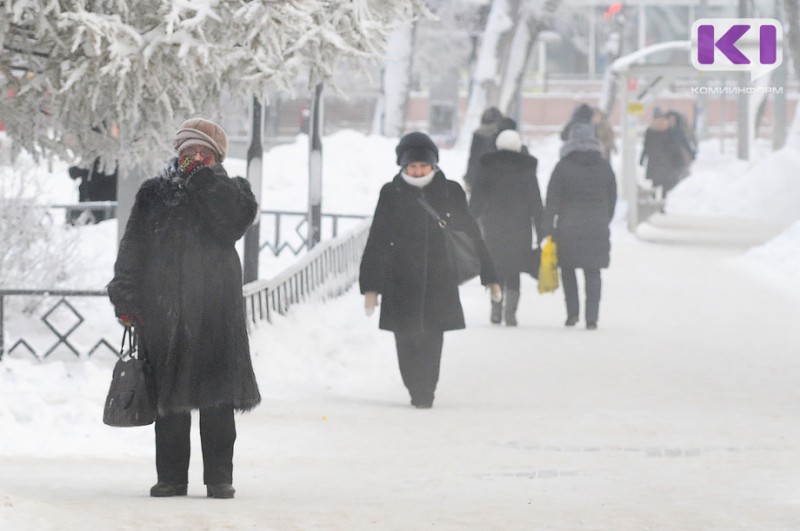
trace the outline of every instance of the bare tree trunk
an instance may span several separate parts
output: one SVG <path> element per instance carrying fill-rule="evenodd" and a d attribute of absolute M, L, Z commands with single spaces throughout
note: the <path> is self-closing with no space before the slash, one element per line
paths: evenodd
<path fill-rule="evenodd" d="M 508 54 L 514 34 L 515 21 L 519 12 L 521 0 L 492 0 L 487 22 L 481 41 L 480 49 L 476 66 L 471 84 L 470 96 L 465 116 L 459 133 L 458 144 L 462 148 L 468 146 L 473 130 L 477 128 L 480 122 L 480 117 L 484 110 L 488 107 L 497 105 L 500 97 L 500 86 L 499 82 L 502 78 L 503 72 L 508 61 Z"/>
<path fill-rule="evenodd" d="M 387 46 L 387 59 L 383 72 L 383 89 L 381 99 L 376 110 L 376 118 L 373 123 L 373 132 L 392 137 L 400 137 L 405 129 L 405 123 L 412 78 L 412 69 L 413 47 L 415 28 L 413 23 L 396 29 L 390 37 Z"/>
<path fill-rule="evenodd" d="M 521 90 L 526 67 L 538 36 L 541 32 L 551 27 L 553 18 L 562 1 L 563 0 L 547 0 L 540 13 L 535 13 L 532 8 L 533 1 L 527 0 L 525 4 L 521 9 L 510 50 L 509 56 L 503 75 L 498 105 L 499 110 L 507 115 L 510 111 Z"/>

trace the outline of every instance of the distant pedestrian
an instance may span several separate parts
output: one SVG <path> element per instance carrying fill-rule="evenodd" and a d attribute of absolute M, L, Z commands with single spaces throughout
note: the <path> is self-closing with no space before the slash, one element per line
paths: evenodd
<path fill-rule="evenodd" d="M 562 130 L 560 136 L 563 141 L 568 141 L 570 131 L 573 125 L 578 124 L 591 124 L 593 119 L 594 111 L 587 103 L 582 103 L 575 107 L 569 120 Z"/>
<path fill-rule="evenodd" d="M 480 159 L 483 154 L 490 152 L 495 151 L 495 141 L 500 129 L 501 122 L 504 118 L 501 112 L 495 107 L 490 107 L 483 112 L 481 119 L 481 125 L 473 134 L 464 182 L 469 193 L 478 174 Z"/>
<path fill-rule="evenodd" d="M 117 201 L 117 189 L 118 171 L 116 167 L 109 173 L 103 170 L 101 160 L 97 157 L 91 167 L 73 166 L 68 167 L 68 173 L 71 179 L 76 180 L 80 179 L 79 190 L 79 202 L 112 201 Z M 115 217 L 109 209 L 91 209 L 94 223 Z M 68 220 L 71 224 L 75 224 L 81 216 L 84 210 L 69 210 L 68 215 Z"/>
<path fill-rule="evenodd" d="M 242 300 L 242 270 L 235 246 L 257 215 L 258 205 L 247 180 L 239 177 L 230 178 L 221 164 L 228 148 L 227 136 L 221 126 L 200 117 L 183 122 L 172 143 L 178 155 L 161 175 L 146 181 L 140 186 L 118 253 L 113 280 L 108 284 L 108 293 L 120 322 L 137 330 L 140 340 L 140 351 L 154 369 L 159 417 L 155 421 L 157 483 L 149 490 L 152 497 L 186 496 L 189 470 L 191 410 L 199 410 L 204 476 L 208 497 L 233 498 L 235 491 L 232 485 L 233 452 L 236 435 L 234 411 L 247 411 L 258 405 L 261 399 L 252 367 Z"/>
<path fill-rule="evenodd" d="M 609 161 L 612 153 L 617 151 L 615 144 L 615 137 L 613 129 L 609 123 L 606 113 L 594 107 L 592 122 L 595 129 L 595 135 L 602 145 L 604 157 Z"/>
<path fill-rule="evenodd" d="M 685 167 L 679 139 L 669 125 L 669 121 L 659 108 L 655 108 L 652 124 L 646 129 L 640 161 L 641 166 L 646 164 L 646 178 L 652 182 L 654 187 L 660 187 L 665 198 L 682 178 Z"/>
<path fill-rule="evenodd" d="M 576 269 L 583 269 L 586 295 L 585 308 L 586 329 L 592 330 L 597 328 L 601 290 L 601 269 L 610 266 L 610 233 L 609 226 L 614 213 L 617 195 L 615 176 L 609 162 L 603 157 L 601 143 L 595 138 L 592 124 L 579 124 L 571 127 L 569 139 L 561 147 L 561 158 L 554 169 L 548 187 L 544 220 L 544 232 L 552 236 L 557 245 L 558 263 L 561 273 L 567 311 L 566 326 L 574 326 L 579 320 L 580 308 L 576 273 Z"/>
<path fill-rule="evenodd" d="M 394 332 L 401 377 L 411 397 L 411 404 L 418 408 L 432 408 L 439 375 L 444 331 L 464 329 L 465 323 L 458 289 L 458 282 L 445 246 L 444 230 L 419 202 L 421 197 L 446 220 L 449 227 L 469 233 L 476 243 L 481 259 L 481 284 L 490 286 L 493 296 L 497 298 L 501 293 L 493 266 L 477 225 L 468 212 L 465 194 L 459 183 L 448 180 L 438 166 L 438 148 L 428 136 L 420 132 L 412 132 L 402 137 L 396 148 L 397 163 L 402 169 L 391 181 L 382 186 L 360 267 L 360 290 L 365 296 L 365 310 L 369 316 L 378 304 L 378 296 L 382 296 L 379 328 Z"/>
<path fill-rule="evenodd" d="M 536 173 L 537 159 L 523 151 L 522 139 L 517 131 L 509 129 L 501 132 L 496 141 L 497 151 L 485 154 L 481 159 L 480 172 L 470 199 L 470 211 L 477 220 L 504 290 L 503 300 L 491 303 L 490 321 L 496 325 L 504 321 L 507 326 L 517 326 L 516 312 L 520 298 L 520 272 L 533 273 L 533 246 L 542 234 L 543 206 Z M 532 226 L 536 227 L 536 241 L 533 236 Z"/>
<path fill-rule="evenodd" d="M 695 137 L 692 130 L 683 114 L 674 110 L 670 110 L 665 113 L 669 126 L 668 126 L 674 137 L 680 153 L 681 171 L 681 180 L 690 173 L 691 166 L 696 157 L 697 150 Z"/>

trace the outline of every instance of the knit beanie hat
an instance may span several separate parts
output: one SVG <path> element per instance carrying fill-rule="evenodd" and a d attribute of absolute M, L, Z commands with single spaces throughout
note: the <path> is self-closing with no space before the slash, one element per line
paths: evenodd
<path fill-rule="evenodd" d="M 413 162 L 423 162 L 435 166 L 438 161 L 438 148 L 429 136 L 420 132 L 412 132 L 403 136 L 395 149 L 397 157 L 397 165 L 404 167 Z"/>
<path fill-rule="evenodd" d="M 591 124 L 575 123 L 569 129 L 569 138 L 562 146 L 560 150 L 560 155 L 562 158 L 574 152 L 593 151 L 602 152 L 602 146 L 595 136 L 594 126 Z"/>
<path fill-rule="evenodd" d="M 516 152 L 521 152 L 522 142 L 520 135 L 517 131 L 508 129 L 501 132 L 497 137 L 496 142 L 496 146 L 498 150 L 504 150 Z"/>
<path fill-rule="evenodd" d="M 213 150 L 217 154 L 218 162 L 222 162 L 226 155 L 228 147 L 228 139 L 226 134 L 222 127 L 208 120 L 201 118 L 193 118 L 182 123 L 174 139 L 173 146 L 178 153 L 187 146 L 198 145 L 207 147 Z"/>

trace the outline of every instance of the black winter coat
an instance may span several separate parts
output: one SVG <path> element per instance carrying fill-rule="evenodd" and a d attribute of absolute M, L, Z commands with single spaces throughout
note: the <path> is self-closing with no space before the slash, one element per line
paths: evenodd
<path fill-rule="evenodd" d="M 237 410 L 250 410 L 261 401 L 251 362 L 242 299 L 242 270 L 234 244 L 244 234 L 256 215 L 258 207 L 248 182 L 240 177 L 229 178 L 221 166 L 201 167 L 184 179 L 180 177 L 174 161 L 164 175 L 145 181 L 138 192 L 119 250 L 114 277 L 107 288 L 117 314 L 137 315 L 141 349 L 154 368 L 160 415 L 221 406 L 231 406 Z"/>
<path fill-rule="evenodd" d="M 468 232 L 476 239 L 481 260 L 481 281 L 484 285 L 497 281 L 495 271 L 477 225 L 468 212 L 465 194 L 459 183 L 447 180 L 441 171 L 437 171 L 431 183 L 421 189 L 407 184 L 399 174 L 381 190 L 360 267 L 360 293 L 374 291 L 382 295 L 379 328 L 400 333 L 418 333 L 424 331 L 443 331 L 465 328 L 465 323 L 458 290 L 458 284 L 446 252 L 444 236 L 437 222 L 417 201 L 421 195 L 447 221 L 450 227 Z"/>
<path fill-rule="evenodd" d="M 466 173 L 464 177 L 464 182 L 471 190 L 480 172 L 479 166 L 481 157 L 486 154 L 496 151 L 496 139 L 498 135 L 498 129 L 497 124 L 484 124 L 474 131 L 472 138 Z"/>
<path fill-rule="evenodd" d="M 686 165 L 684 152 L 680 141 L 672 129 L 660 130 L 648 128 L 645 134 L 643 148 L 639 164 L 646 164 L 646 178 L 652 181 L 654 185 L 661 186 L 665 194 L 675 187 L 684 175 Z"/>
<path fill-rule="evenodd" d="M 532 252 L 533 244 L 532 224 L 536 226 L 537 236 L 543 236 L 542 227 L 543 206 L 536 173 L 537 159 L 528 154 L 505 150 L 483 155 L 481 159 L 480 173 L 470 196 L 470 212 L 477 219 L 490 254 L 498 274 L 502 278 L 521 272 L 532 272 L 533 260 Z"/>
<path fill-rule="evenodd" d="M 615 175 L 609 163 L 599 151 L 579 151 L 570 153 L 559 161 L 555 167 L 548 186 L 544 224 L 545 233 L 554 235 L 557 246 L 558 265 L 565 268 L 585 268 L 598 269 L 608 267 L 610 259 L 610 237 L 609 224 L 613 217 L 617 195 Z"/>

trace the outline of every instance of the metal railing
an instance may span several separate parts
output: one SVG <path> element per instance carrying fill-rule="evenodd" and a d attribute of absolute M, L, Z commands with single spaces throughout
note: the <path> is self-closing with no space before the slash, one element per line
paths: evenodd
<path fill-rule="evenodd" d="M 361 224 L 335 239 L 324 241 L 313 248 L 300 260 L 273 279 L 254 281 L 244 286 L 243 291 L 248 326 L 263 321 L 272 322 L 273 314 L 285 314 L 289 307 L 298 303 L 338 296 L 345 292 L 358 278 L 360 260 L 369 232 L 371 220 L 364 220 Z"/>
<path fill-rule="evenodd" d="M 94 223 L 98 221 L 95 215 L 95 212 L 104 214 L 104 219 L 108 219 L 115 216 L 117 201 L 87 201 L 78 203 L 64 203 L 50 204 L 46 205 L 48 209 L 65 209 L 67 220 L 74 224 L 87 224 Z M 73 212 L 81 212 L 76 216 Z"/>
<path fill-rule="evenodd" d="M 273 313 L 284 314 L 293 304 L 339 296 L 357 280 L 361 255 L 369 232 L 370 220 L 363 220 L 360 224 L 337 238 L 321 242 L 285 271 L 268 280 L 258 280 L 243 286 L 243 301 L 249 328 L 260 321 L 271 322 Z M 23 349 L 36 360 L 43 361 L 62 346 L 79 358 L 92 356 L 102 347 L 119 357 L 118 351 L 107 338 L 100 338 L 84 356 L 70 340 L 70 336 L 87 320 L 68 299 L 76 297 L 107 297 L 107 290 L 54 290 L 0 289 L 0 362 L 4 355 Z M 7 298 L 17 296 L 40 297 L 59 297 L 40 319 L 55 336 L 55 342 L 41 354 L 23 337 L 19 337 L 10 348 L 5 349 L 5 303 Z M 71 325 L 61 326 L 50 319 L 61 307 L 72 313 L 74 320 Z"/>
<path fill-rule="evenodd" d="M 5 353 L 12 354 L 16 349 L 25 348 L 29 354 L 41 362 L 54 352 L 59 346 L 63 345 L 77 357 L 81 358 L 81 353 L 70 341 L 70 337 L 85 320 L 84 316 L 80 313 L 76 307 L 67 300 L 68 297 L 107 297 L 106 290 L 39 290 L 11 289 L 7 290 L 0 290 L 0 362 Z M 6 351 L 4 343 L 5 339 L 5 299 L 12 296 L 32 296 L 39 297 L 58 296 L 58 300 L 39 318 L 56 337 L 56 342 L 40 355 L 36 350 L 26 339 L 21 337 Z M 51 322 L 50 317 L 62 306 L 71 311 L 76 320 L 72 325 L 65 329 L 57 327 L 57 323 Z M 109 351 L 118 356 L 118 352 L 107 339 L 101 337 L 87 353 L 85 357 L 91 357 L 100 347 L 106 347 Z"/>
<path fill-rule="evenodd" d="M 261 221 L 262 227 L 261 237 L 264 238 L 266 230 L 264 230 L 271 220 L 263 218 L 266 216 L 274 219 L 270 237 L 260 244 L 260 250 L 269 249 L 274 256 L 279 256 L 284 250 L 288 250 L 297 256 L 308 247 L 307 228 L 307 212 L 297 211 L 261 210 L 262 217 Z M 330 238 L 338 238 L 341 220 L 362 220 L 368 217 L 367 215 L 323 213 L 322 220 L 323 240 Z M 297 218 L 293 232 L 298 237 L 294 240 L 300 243 L 295 245 L 284 237 L 284 229 L 288 218 Z"/>
<path fill-rule="evenodd" d="M 283 251 L 289 251 L 295 256 L 300 255 L 308 247 L 307 228 L 307 212 L 303 211 L 275 210 L 261 210 L 261 221 L 262 229 L 261 238 L 268 234 L 268 238 L 260 243 L 260 251 L 267 249 L 275 256 L 279 256 Z M 71 224 L 78 225 L 89 224 L 97 221 L 95 212 L 102 212 L 106 218 L 111 217 L 115 214 L 117 201 L 97 201 L 66 204 L 48 204 L 47 209 L 64 209 Z M 322 213 L 322 239 L 335 238 L 339 235 L 342 220 L 361 220 L 367 218 L 367 215 L 351 214 Z M 294 227 L 289 229 L 289 233 L 297 236 L 293 238 L 287 238 L 284 230 L 294 217 L 295 222 Z M 78 211 L 82 212 L 77 217 L 71 214 Z"/>

